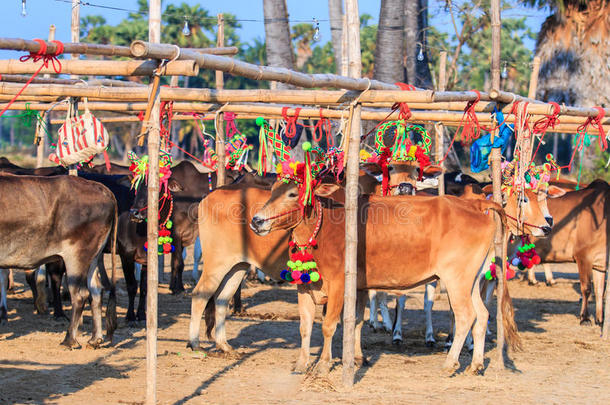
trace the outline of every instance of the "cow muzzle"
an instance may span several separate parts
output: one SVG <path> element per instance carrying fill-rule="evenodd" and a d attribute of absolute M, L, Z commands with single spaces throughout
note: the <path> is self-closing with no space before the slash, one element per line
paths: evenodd
<path fill-rule="evenodd" d="M 414 195 L 415 193 L 415 189 L 413 185 L 409 183 L 400 183 L 396 188 L 395 196 L 396 195 Z"/>
<path fill-rule="evenodd" d="M 257 234 L 261 236 L 263 236 L 269 233 L 270 231 L 270 222 L 266 219 L 264 219 L 258 216 L 254 216 L 251 221 L 250 224 L 250 228 Z"/>
<path fill-rule="evenodd" d="M 551 233 L 552 229 L 550 226 L 545 226 L 541 227 L 542 232 L 543 230 L 544 236 L 548 236 Z"/>
<path fill-rule="evenodd" d="M 545 216 L 545 219 L 549 226 L 552 227 L 554 222 L 553 221 L 553 217 L 551 216 Z"/>
<path fill-rule="evenodd" d="M 145 216 L 144 212 L 138 209 L 134 208 L 130 209 L 130 215 L 131 221 L 139 223 L 145 220 Z"/>

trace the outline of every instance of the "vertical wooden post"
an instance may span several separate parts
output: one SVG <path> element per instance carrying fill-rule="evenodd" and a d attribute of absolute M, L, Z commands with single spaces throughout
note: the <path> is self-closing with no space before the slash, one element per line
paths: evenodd
<path fill-rule="evenodd" d="M 354 365 L 356 301 L 357 289 L 358 210 L 358 187 L 359 153 L 361 126 L 361 104 L 357 103 L 354 107 L 352 115 L 349 136 L 350 141 L 346 152 L 347 156 L 345 200 L 345 281 L 343 316 L 343 383 L 346 388 L 352 388 L 354 381 L 355 369 Z M 349 76 L 355 78 L 361 78 L 360 22 L 357 0 L 346 0 L 347 40 Z"/>
<path fill-rule="evenodd" d="M 71 42 L 76 43 L 80 42 L 80 0 L 72 0 L 71 25 Z M 69 167 L 69 175 L 78 176 L 77 171 L 74 164 Z M 78 55 L 72 53 L 71 58 L 73 59 L 78 58 Z M 78 79 L 78 75 L 71 75 L 70 77 L 74 79 Z"/>
<path fill-rule="evenodd" d="M 540 65 L 541 61 L 539 56 L 535 56 L 533 60 L 531 76 L 529 85 L 528 94 L 528 98 L 536 99 L 537 88 L 539 73 Z"/>
<path fill-rule="evenodd" d="M 217 118 L 216 125 L 216 151 L 218 158 L 217 181 L 217 187 L 224 185 L 226 183 L 225 150 L 225 138 L 223 113 L 220 113 Z M 218 24 L 217 41 L 217 47 L 220 47 L 224 46 L 224 18 L 221 12 L 217 17 Z M 216 71 L 216 86 L 217 90 L 222 90 L 224 87 L 224 73 L 221 71 Z"/>
<path fill-rule="evenodd" d="M 602 339 L 608 341 L 606 340 L 610 340 L 610 281 L 610 274 L 608 268 L 606 271 L 606 283 L 604 311 L 604 318 L 602 330 Z"/>
<path fill-rule="evenodd" d="M 347 17 L 344 13 L 342 24 L 342 31 L 341 62 L 341 68 L 340 73 L 343 77 L 348 75 L 348 47 L 347 43 L 348 43 L 347 39 L 348 35 L 347 30 L 348 32 L 347 25 Z"/>
<path fill-rule="evenodd" d="M 37 155 L 36 167 L 38 168 L 42 167 L 44 159 L 45 148 L 46 140 L 46 131 L 48 130 L 47 119 L 48 117 L 45 115 L 42 120 L 43 121 L 38 122 L 37 127 L 38 136 Z M 55 39 L 55 35 L 56 29 L 55 25 L 50 25 L 49 30 L 48 40 L 49 42 Z M 42 77 L 49 78 L 50 74 L 46 74 Z"/>
<path fill-rule="evenodd" d="M 439 162 L 444 155 L 444 127 L 442 123 L 435 124 L 435 136 L 436 152 Z M 438 89 L 440 91 L 445 91 L 446 83 L 446 70 L 447 52 L 443 51 L 440 54 Z M 438 195 L 441 196 L 445 194 L 444 170 L 444 162 L 440 162 L 439 164 L 441 168 L 441 173 L 438 179 Z"/>
<path fill-rule="evenodd" d="M 266 159 L 266 168 L 265 168 L 267 173 L 275 172 L 274 168 L 273 159 L 274 154 L 271 154 L 270 158 Z M 270 128 L 272 128 L 274 132 L 277 132 L 279 125 L 279 120 L 273 119 L 272 118 L 269 122 Z M 277 82 L 275 81 L 271 81 L 270 84 L 270 89 L 273 90 L 277 90 Z"/>
<path fill-rule="evenodd" d="M 497 288 L 497 312 L 496 316 L 497 326 L 497 366 L 504 368 L 504 344 L 505 340 L 503 324 L 502 305 L 502 294 L 505 282 L 504 275 L 504 263 L 506 259 L 502 253 L 503 235 L 500 220 L 496 217 L 496 230 L 494 238 L 495 258 L 500 258 L 499 265 L 496 266 Z M 501 31 L 500 0 L 491 0 L 491 7 L 492 49 L 491 71 L 492 81 L 492 88 L 500 89 L 500 61 Z M 501 152 L 500 148 L 492 148 L 491 155 L 491 161 L 493 192 L 493 198 L 494 202 L 502 204 L 501 185 Z M 496 129 L 491 137 L 492 143 L 498 131 Z"/>
<path fill-rule="evenodd" d="M 151 112 L 148 136 L 148 148 L 149 166 L 147 196 L 148 200 L 147 215 L 147 240 L 149 248 L 147 252 L 147 282 L 146 321 L 147 352 L 146 395 L 146 405 L 156 405 L 157 355 L 158 283 L 158 254 L 157 250 L 158 226 L 159 177 L 160 95 L 159 88 L 151 83 L 150 88 L 155 90 L 153 105 Z M 160 43 L 161 35 L 161 0 L 149 0 L 149 42 L 154 43 Z"/>

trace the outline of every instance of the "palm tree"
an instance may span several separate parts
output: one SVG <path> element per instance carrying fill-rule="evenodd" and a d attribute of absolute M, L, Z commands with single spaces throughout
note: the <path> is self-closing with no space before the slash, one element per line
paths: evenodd
<path fill-rule="evenodd" d="M 535 0 L 521 0 L 526 4 L 536 7 L 549 7 L 553 13 L 543 23 L 537 39 L 536 53 L 541 59 L 538 94 L 541 98 L 562 103 L 588 106 L 599 105 L 610 106 L 610 68 L 608 64 L 610 57 L 610 0 L 555 0 L 551 1 Z"/>
<path fill-rule="evenodd" d="M 403 16 L 400 12 L 403 8 L 404 0 L 382 0 L 380 4 L 380 11 L 375 54 L 375 61 L 373 77 L 378 80 L 391 83 L 404 81 L 403 58 L 403 26 L 404 28 Z"/>
<path fill-rule="evenodd" d="M 342 0 L 329 0 L 329 15 L 331 31 L 331 40 L 334 53 L 335 63 L 335 70 L 337 74 L 340 74 L 342 66 L 342 31 L 343 27 L 342 25 L 343 11 Z"/>
<path fill-rule="evenodd" d="M 264 15 L 265 23 L 266 55 L 269 66 L 283 67 L 290 69 L 294 69 L 294 58 L 291 40 L 287 8 L 285 0 L 263 0 Z M 278 89 L 290 87 L 282 83 L 278 83 Z"/>
<path fill-rule="evenodd" d="M 404 52 L 406 75 L 408 83 L 420 87 L 429 88 L 433 87 L 431 74 L 428 63 L 427 40 L 426 35 L 428 27 L 428 0 L 404 0 L 404 37 L 405 39 Z"/>

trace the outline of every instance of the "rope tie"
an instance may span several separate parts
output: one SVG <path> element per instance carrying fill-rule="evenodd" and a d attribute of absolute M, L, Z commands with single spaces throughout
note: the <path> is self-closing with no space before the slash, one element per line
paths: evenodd
<path fill-rule="evenodd" d="M 301 108 L 295 108 L 295 115 L 290 117 L 287 114 L 289 107 L 282 107 L 282 116 L 286 123 L 285 135 L 291 139 L 295 137 L 296 133 L 296 125 Z"/>
<path fill-rule="evenodd" d="M 462 134 L 462 142 L 468 142 L 477 139 L 480 135 L 481 128 L 478 121 L 475 110 L 476 104 L 480 101 L 481 97 L 480 91 L 472 90 L 477 96 L 475 100 L 468 101 L 465 107 L 463 115 L 451 141 L 442 159 L 439 160 L 437 164 L 440 164 L 445 161 L 452 148 L 455 141 L 460 133 L 460 129 L 462 129 L 461 136 Z"/>
<path fill-rule="evenodd" d="M 333 146 L 334 146 L 334 141 L 332 137 L 332 131 L 331 124 L 330 120 L 323 116 L 323 110 L 324 109 L 320 108 L 319 113 L 320 119 L 314 127 L 313 136 L 314 141 L 318 143 L 320 142 L 324 134 L 326 135 L 327 148 Z"/>
<path fill-rule="evenodd" d="M 235 122 L 235 120 L 237 116 L 235 113 L 231 112 L 226 112 L 224 113 L 224 117 L 226 128 L 225 126 L 226 137 L 229 138 L 236 134 L 240 134 L 241 136 L 241 132 L 237 129 Z"/>
<path fill-rule="evenodd" d="M 34 39 L 35 42 L 39 43 L 40 47 L 38 52 L 30 52 L 29 55 L 24 55 L 19 58 L 20 62 L 25 62 L 31 59 L 33 63 L 35 63 L 42 60 L 42 63 L 38 69 L 12 99 L 11 99 L 0 113 L 0 117 L 4 114 L 21 94 L 40 72 L 44 67 L 48 68 L 50 61 L 54 70 L 58 75 L 62 70 L 61 62 L 56 58 L 63 53 L 64 49 L 63 43 L 59 41 L 50 41 L 56 45 L 56 51 L 52 54 L 47 53 L 47 42 L 41 39 Z"/>
<path fill-rule="evenodd" d="M 602 121 L 605 115 L 605 111 L 602 107 L 596 106 L 595 108 L 599 113 L 594 117 L 588 117 L 584 123 L 577 128 L 577 132 L 582 133 L 586 133 L 590 125 L 597 127 L 599 134 L 598 140 L 601 151 L 605 151 L 608 147 L 606 138 L 606 134 L 602 125 Z"/>

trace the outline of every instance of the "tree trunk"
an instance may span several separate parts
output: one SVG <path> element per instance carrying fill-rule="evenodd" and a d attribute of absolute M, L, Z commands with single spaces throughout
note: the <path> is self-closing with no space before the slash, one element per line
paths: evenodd
<path fill-rule="evenodd" d="M 402 59 L 403 30 L 404 26 L 403 17 L 399 11 L 403 8 L 404 0 L 382 0 L 381 2 L 376 44 L 374 72 L 373 77 L 378 80 L 390 83 L 400 82 L 404 81 L 404 71 L 401 69 Z"/>
<path fill-rule="evenodd" d="M 290 69 L 294 69 L 294 58 L 290 35 L 290 31 L 287 8 L 285 0 L 263 0 L 267 61 L 269 66 L 282 67 Z M 289 86 L 283 83 L 278 83 L 278 89 L 287 89 Z"/>
<path fill-rule="evenodd" d="M 428 4 L 428 0 L 405 0 L 404 7 L 404 37 L 405 41 L 404 52 L 404 60 L 407 82 L 418 87 L 433 89 L 433 85 L 432 76 L 429 68 L 427 50 L 427 38 L 426 33 L 428 25 L 428 15 L 427 10 Z M 417 60 L 420 53 L 423 57 L 423 60 Z"/>
<path fill-rule="evenodd" d="M 331 31 L 331 39 L 334 53 L 335 65 L 335 71 L 338 75 L 341 73 L 342 53 L 342 23 L 343 13 L 342 0 L 329 0 L 329 15 Z"/>

